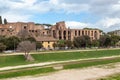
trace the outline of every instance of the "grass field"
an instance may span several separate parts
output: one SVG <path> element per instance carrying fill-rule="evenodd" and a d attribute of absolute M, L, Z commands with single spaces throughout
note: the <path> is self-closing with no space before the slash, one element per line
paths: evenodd
<path fill-rule="evenodd" d="M 116 57 L 118 58 L 112 58 L 102 59 L 98 59 L 86 60 L 75 63 L 71 64 L 68 64 L 64 65 L 64 69 L 67 69 L 80 68 L 92 66 L 101 65 L 112 63 L 120 62 L 120 57 Z"/>
<path fill-rule="evenodd" d="M 36 59 L 36 61 L 42 62 L 51 61 L 59 61 L 63 60 L 61 61 L 68 60 L 80 59 L 91 58 L 96 58 L 100 57 L 111 56 L 120 55 L 120 50 L 103 50 L 101 51 L 89 51 L 75 52 L 65 52 L 57 53 L 43 54 L 35 54 L 31 55 Z"/>
<path fill-rule="evenodd" d="M 39 74 L 43 73 L 41 74 L 51 72 L 57 71 L 55 70 L 51 67 L 46 67 L 48 68 L 35 68 L 31 69 L 33 68 L 29 69 L 28 68 L 26 69 L 25 69 L 21 70 L 23 69 L 20 70 L 8 72 L 6 73 L 7 72 L 0 74 L 0 79 L 5 78 L 9 78 L 16 77 L 20 76 L 18 77 L 23 76 L 32 75 Z"/>
<path fill-rule="evenodd" d="M 27 68 L 13 70 L 4 71 L 5 72 L 1 71 L 3 72 L 0 72 L 0 79 L 4 78 L 8 78 L 22 76 L 33 75 L 37 74 L 41 74 L 51 72 L 57 71 L 52 68 L 53 65 L 52 65 L 44 68 L 37 67 L 29 68 Z M 60 65 L 63 65 L 64 69 L 70 69 L 79 68 L 83 68 L 92 66 L 101 65 L 112 63 L 120 62 L 120 57 L 116 58 L 112 58 L 106 59 L 100 59 L 96 60 L 98 59 L 88 60 L 84 60 L 77 62 L 71 62 L 63 63 Z M 55 67 L 55 64 L 54 65 Z"/>
<path fill-rule="evenodd" d="M 0 67 L 8 66 L 12 66 L 24 64 L 36 63 L 41 62 L 57 61 L 74 60 L 79 59 L 95 58 L 102 57 L 111 56 L 115 56 L 120 55 L 120 50 L 103 50 L 101 51 L 85 51 L 81 52 L 83 51 L 79 52 L 66 52 L 54 53 L 40 54 L 32 54 L 32 55 L 35 59 L 35 61 L 33 62 L 29 62 L 25 61 L 25 59 L 23 55 L 16 55 L 12 56 L 14 55 L 8 56 L 0 56 Z"/>

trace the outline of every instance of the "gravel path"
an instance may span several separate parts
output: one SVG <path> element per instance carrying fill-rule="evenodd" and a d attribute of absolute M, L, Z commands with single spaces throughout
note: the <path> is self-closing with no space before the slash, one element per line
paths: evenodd
<path fill-rule="evenodd" d="M 46 74 L 42 76 L 36 75 L 37 76 L 32 76 L 20 77 L 8 79 L 4 79 L 7 80 L 96 80 L 94 79 L 102 77 L 117 73 L 120 73 L 120 63 L 119 63 L 117 64 L 113 67 L 109 68 L 111 67 L 91 67 L 82 69 L 78 69 L 66 70 L 61 71 L 49 74 Z"/>

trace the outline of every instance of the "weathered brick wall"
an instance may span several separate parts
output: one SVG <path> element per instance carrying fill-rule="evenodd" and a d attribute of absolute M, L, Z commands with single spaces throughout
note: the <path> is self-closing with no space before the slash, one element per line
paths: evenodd
<path fill-rule="evenodd" d="M 99 30 L 89 29 L 70 29 L 66 28 L 65 22 L 63 21 L 61 22 L 57 22 L 56 25 L 51 26 L 51 28 L 49 29 L 45 29 L 43 25 L 36 25 L 32 22 L 28 22 L 28 23 L 21 22 L 9 23 L 5 25 L 0 25 L 0 35 L 5 35 L 10 36 L 17 35 L 21 30 L 25 29 L 30 33 L 32 34 L 30 35 L 45 36 L 49 36 L 53 37 L 57 39 L 66 40 L 72 40 L 75 38 L 73 37 L 78 37 L 84 35 L 88 35 L 91 39 L 92 40 L 99 39 L 101 34 Z"/>

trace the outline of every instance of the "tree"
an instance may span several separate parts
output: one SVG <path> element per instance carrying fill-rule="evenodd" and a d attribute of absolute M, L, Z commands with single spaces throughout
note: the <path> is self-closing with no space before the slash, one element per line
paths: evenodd
<path fill-rule="evenodd" d="M 112 43 L 111 37 L 107 35 L 104 35 L 100 37 L 99 42 L 101 47 L 106 47 L 111 46 L 111 41 Z"/>
<path fill-rule="evenodd" d="M 39 49 L 43 47 L 42 43 L 40 42 L 36 42 L 36 49 Z"/>
<path fill-rule="evenodd" d="M 32 56 L 29 54 L 31 52 L 29 51 L 36 50 L 36 46 L 35 42 L 26 41 L 22 41 L 22 43 L 21 41 L 17 47 L 17 51 L 18 50 L 22 51 L 26 54 L 24 55 L 27 61 L 33 61 L 34 60 Z"/>
<path fill-rule="evenodd" d="M 65 47 L 65 41 L 63 40 L 59 40 L 58 42 L 58 46 L 60 49 L 64 49 Z"/>
<path fill-rule="evenodd" d="M 100 46 L 100 47 L 104 47 L 105 46 L 104 43 L 105 45 L 106 35 L 102 35 L 104 36 L 101 36 L 99 40 Z"/>
<path fill-rule="evenodd" d="M 37 42 L 36 41 L 34 37 L 27 37 L 29 38 L 25 39 L 26 40 L 33 42 Z"/>
<path fill-rule="evenodd" d="M 2 24 L 2 17 L 0 15 L 0 24 Z"/>
<path fill-rule="evenodd" d="M 19 31 L 17 35 L 19 36 L 17 37 L 19 37 L 23 40 L 25 40 L 30 37 L 30 32 L 29 34 L 28 30 L 24 29 L 20 31 Z"/>
<path fill-rule="evenodd" d="M 48 27 L 49 30 L 50 26 L 53 26 L 50 24 L 42 24 Z"/>
<path fill-rule="evenodd" d="M 74 46 L 78 48 L 83 47 L 89 47 L 91 43 L 90 38 L 89 36 L 82 36 L 78 37 L 75 37 L 73 41 Z"/>
<path fill-rule="evenodd" d="M 0 34 L 0 43 L 5 43 L 6 37 L 5 36 L 1 36 Z"/>
<path fill-rule="evenodd" d="M 76 39 L 75 37 L 73 41 L 74 47 L 78 48 L 81 47 L 82 39 L 82 37 L 76 37 Z"/>
<path fill-rule="evenodd" d="M 6 38 L 4 42 L 5 46 L 6 44 L 7 50 L 15 50 L 16 49 L 18 44 L 19 44 L 20 40 L 18 37 L 12 36 L 7 38 Z"/>
<path fill-rule="evenodd" d="M 116 43 L 116 46 L 119 46 L 120 48 L 120 41 Z"/>
<path fill-rule="evenodd" d="M 4 24 L 7 24 L 7 19 L 5 17 L 4 22 Z"/>
<path fill-rule="evenodd" d="M 85 40 L 85 47 L 90 47 L 91 43 L 90 37 L 86 35 L 84 36 L 83 36 Z"/>
<path fill-rule="evenodd" d="M 93 40 L 91 44 L 93 47 L 99 47 L 99 41 L 97 40 Z"/>
<path fill-rule="evenodd" d="M 120 38 L 120 36 L 115 35 L 111 35 L 111 45 L 114 46 L 119 42 Z"/>
<path fill-rule="evenodd" d="M 58 47 L 58 43 L 53 43 L 54 50 L 56 47 Z"/>
<path fill-rule="evenodd" d="M 0 52 L 3 52 L 6 48 L 6 46 L 2 43 L 0 43 Z"/>
<path fill-rule="evenodd" d="M 73 44 L 72 41 L 68 40 L 67 41 L 66 39 L 65 44 L 68 48 L 71 48 Z"/>
<path fill-rule="evenodd" d="M 106 37 L 105 44 L 104 42 L 105 47 L 111 46 L 111 37 L 107 36 L 109 37 Z"/>

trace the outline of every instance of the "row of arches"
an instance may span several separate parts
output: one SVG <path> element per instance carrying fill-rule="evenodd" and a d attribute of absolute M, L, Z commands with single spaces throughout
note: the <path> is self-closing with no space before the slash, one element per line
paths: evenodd
<path fill-rule="evenodd" d="M 96 30 L 75 30 L 74 35 L 77 36 L 81 36 L 86 35 L 90 37 L 95 37 L 93 38 L 97 39 L 98 33 Z"/>
<path fill-rule="evenodd" d="M 63 39 L 61 40 L 71 40 L 71 37 L 76 37 L 85 35 L 89 35 L 88 36 L 93 38 L 94 39 L 98 39 L 98 34 L 99 36 L 98 31 L 94 30 L 53 30 L 53 36 L 54 38 L 58 38 L 59 40 Z"/>

